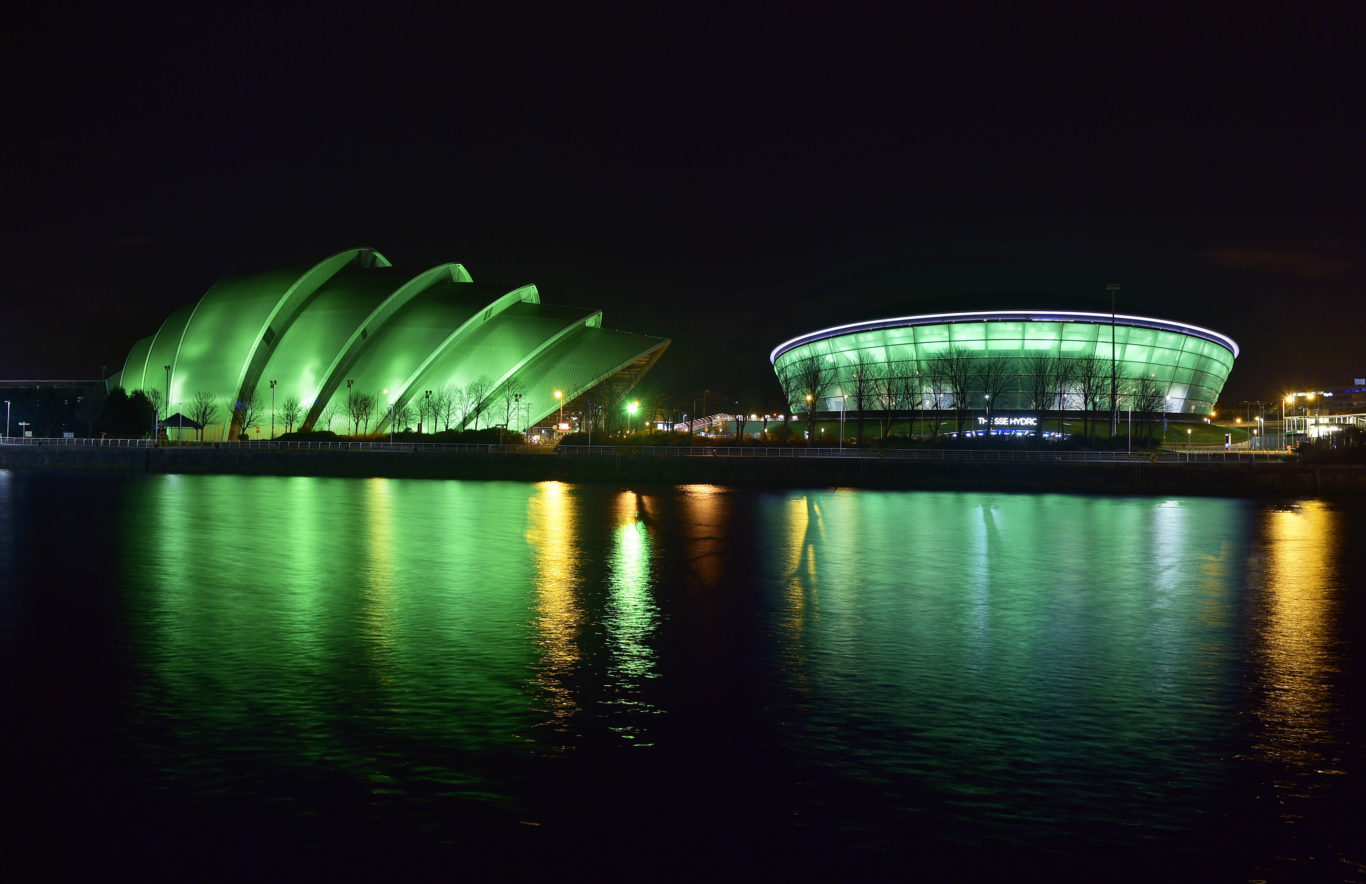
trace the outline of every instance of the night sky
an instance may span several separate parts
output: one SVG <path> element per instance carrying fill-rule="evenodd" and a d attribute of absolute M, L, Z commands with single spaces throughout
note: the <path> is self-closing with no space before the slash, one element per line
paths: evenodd
<path fill-rule="evenodd" d="M 766 355 L 789 336 L 851 319 L 916 311 L 916 302 L 953 294 L 1027 292 L 1091 298 L 1108 311 L 1107 282 L 1120 283 L 1120 310 L 1206 325 L 1234 337 L 1243 348 L 1222 400 L 1274 399 L 1280 390 L 1342 385 L 1366 374 L 1364 39 L 1361 12 L 1286 3 L 1277 13 L 1156 11 L 1142 5 L 1079 4 L 1014 19 L 991 7 L 967 7 L 958 19 L 911 9 L 895 15 L 792 4 L 558 5 L 487 4 L 496 14 L 449 6 L 439 15 L 388 7 L 186 3 L 177 7 L 71 6 L 9 14 L 0 49 L 4 77 L 0 172 L 5 260 L 0 378 L 91 378 L 120 365 L 131 344 L 225 275 L 313 261 L 350 247 L 372 246 L 401 266 L 461 261 L 479 282 L 536 283 L 545 302 L 602 307 L 606 326 L 673 338 L 654 383 L 683 399 L 706 387 L 766 406 L 780 401 Z"/>

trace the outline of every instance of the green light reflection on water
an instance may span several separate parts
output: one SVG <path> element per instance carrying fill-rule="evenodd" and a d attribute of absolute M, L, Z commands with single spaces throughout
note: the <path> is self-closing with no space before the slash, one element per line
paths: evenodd
<path fill-rule="evenodd" d="M 874 779 L 907 777 L 976 807 L 984 802 L 1004 813 L 1066 813 L 1035 803 L 1057 777 L 1151 785 L 1153 747 L 1167 746 L 1176 734 L 1220 731 L 1237 682 L 1229 677 L 1248 509 L 1235 501 L 830 491 L 769 497 L 762 521 L 783 561 L 773 575 L 781 604 L 776 635 L 788 685 L 809 700 L 811 717 L 800 740 L 823 734 L 869 751 L 829 761 Z"/>
<path fill-rule="evenodd" d="M 1341 515 L 1318 503 L 1281 510 L 1230 500 L 848 491 L 743 492 L 699 485 L 641 494 L 551 482 L 541 484 L 167 476 L 129 482 L 123 493 L 121 588 L 139 633 L 128 638 L 143 662 L 139 707 L 165 777 L 203 789 L 231 789 L 234 766 L 298 759 L 327 771 L 341 770 L 378 796 L 432 789 L 481 796 L 529 757 L 563 756 L 597 739 L 645 747 L 696 729 L 696 697 L 738 704 L 761 698 L 791 760 L 879 784 L 879 796 L 942 795 L 966 817 L 1030 818 L 1061 827 L 1069 814 L 1159 832 L 1190 823 L 1239 752 L 1290 773 L 1277 793 L 1288 809 L 1323 789 L 1340 741 L 1331 669 L 1341 652 L 1331 638 L 1341 591 Z M 1255 693 L 1250 725 L 1239 721 L 1248 689 Z M 743 693 L 731 683 L 739 666 L 753 682 Z"/>
<path fill-rule="evenodd" d="M 616 696 L 607 702 L 626 713 L 625 719 L 610 726 L 629 741 L 637 741 L 646 736 L 646 724 L 640 719 L 659 711 L 641 697 L 644 682 L 657 676 L 657 655 L 650 643 L 658 621 L 658 609 L 651 595 L 652 540 L 647 525 L 648 499 L 634 492 L 621 492 L 614 502 L 614 527 L 608 577 L 610 594 L 606 612 L 606 626 L 612 649 L 611 676 L 616 685 Z"/>
<path fill-rule="evenodd" d="M 414 774 L 396 749 L 388 758 L 373 751 L 395 739 L 442 744 L 442 753 L 467 758 L 513 750 L 530 739 L 536 717 L 525 701 L 524 685 L 538 658 L 528 611 L 536 564 L 522 547 L 530 486 L 300 478 L 166 476 L 130 485 L 123 506 L 136 517 L 120 524 L 125 586 L 144 632 L 131 638 L 148 673 L 139 707 L 166 734 L 164 767 L 170 776 L 191 778 L 206 746 L 225 747 L 237 758 L 307 757 L 324 766 L 352 770 L 380 792 Z M 479 764 L 455 763 L 425 774 L 458 789 L 476 787 Z M 230 789 L 224 769 L 201 774 Z"/>

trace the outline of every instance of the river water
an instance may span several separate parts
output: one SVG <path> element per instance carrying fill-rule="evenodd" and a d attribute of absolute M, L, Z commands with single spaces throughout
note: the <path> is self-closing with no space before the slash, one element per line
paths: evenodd
<path fill-rule="evenodd" d="M 19 811 L 4 828 L 8 863 L 37 875 L 121 870 L 175 878 L 319 872 L 513 878 L 896 877 L 1219 880 L 1366 879 L 1366 512 L 1347 504 L 1018 494 L 749 489 L 260 477 L 67 475 L 0 471 L 0 617 L 8 806 Z"/>

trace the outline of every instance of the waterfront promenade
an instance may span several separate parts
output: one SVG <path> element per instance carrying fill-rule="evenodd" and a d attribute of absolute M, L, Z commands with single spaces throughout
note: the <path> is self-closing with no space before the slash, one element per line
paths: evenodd
<path fill-rule="evenodd" d="M 1134 452 L 905 448 L 867 450 L 716 445 L 691 447 L 488 445 L 364 441 L 159 444 L 146 440 L 12 439 L 0 447 L 0 468 L 105 470 L 161 473 L 472 479 L 581 482 L 754 485 L 816 487 L 838 486 L 1081 492 L 1119 494 L 1208 494 L 1238 496 L 1366 496 L 1366 467 L 1305 465 L 1277 453 L 1213 450 Z"/>

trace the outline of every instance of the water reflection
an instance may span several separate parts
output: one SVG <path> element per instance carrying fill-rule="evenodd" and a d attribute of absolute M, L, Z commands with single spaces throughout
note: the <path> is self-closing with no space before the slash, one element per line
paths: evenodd
<path fill-rule="evenodd" d="M 818 492 L 774 501 L 767 514 L 780 557 L 773 575 L 786 683 L 809 713 L 806 736 L 818 738 L 811 760 L 885 784 L 887 796 L 933 794 L 970 815 L 989 807 L 994 818 L 1062 821 L 1088 815 L 1097 826 L 1138 818 L 1166 827 L 1182 814 L 1161 822 L 1133 790 L 1164 793 L 1163 807 L 1181 807 L 1176 796 L 1191 785 L 1170 735 L 1207 730 L 1227 714 L 1231 691 L 1226 668 L 1234 621 L 1229 613 L 1242 558 L 1242 506 L 1220 501 L 1184 501 L 1188 513 L 1170 513 L 1161 502 L 1039 496 Z M 1060 778 L 1087 785 L 1060 797 L 1050 786 Z"/>
<path fill-rule="evenodd" d="M 1341 604 L 1342 576 L 1339 572 L 1341 514 L 1323 502 L 1312 501 L 1264 513 L 1260 524 L 1262 557 L 1252 561 L 1251 582 L 1261 586 L 1265 599 L 1257 627 L 1258 702 L 1254 710 L 1259 724 L 1253 756 L 1275 764 L 1274 793 L 1282 818 L 1291 824 L 1304 816 L 1306 801 L 1328 786 L 1340 770 L 1343 739 L 1338 725 L 1343 711 L 1337 706 L 1334 679 L 1342 649 L 1337 645 L 1335 624 Z"/>
<path fill-rule="evenodd" d="M 109 762 L 122 768 L 101 802 L 117 807 L 128 782 L 235 804 L 248 819 L 261 804 L 292 802 L 304 818 L 340 802 L 352 816 L 422 833 L 510 806 L 523 818 L 591 837 L 634 813 L 645 791 L 659 814 L 680 803 L 707 833 L 781 832 L 784 843 L 913 851 L 936 842 L 958 855 L 966 844 L 1070 858 L 1087 852 L 1100 879 L 1118 877 L 1134 857 L 1183 866 L 1226 832 L 1250 831 L 1287 857 L 1322 852 L 1325 796 L 1360 795 L 1362 730 L 1360 609 L 1347 589 L 1361 567 L 1361 524 L 1319 503 L 1280 509 L 1227 500 L 842 491 L 749 492 L 701 485 L 647 492 L 547 484 L 153 476 L 90 482 L 0 473 L 0 593 L 7 671 L 22 679 L 65 665 L 101 721 L 67 742 L 111 747 L 71 779 L 92 780 Z M 86 537 L 110 525 L 96 568 L 53 553 L 68 541 L 74 512 Z M 48 683 L 24 691 L 15 721 L 43 723 Z M 1357 804 L 1335 797 L 1342 831 L 1360 832 Z M 1267 839 L 1266 816 L 1278 827 L 1317 835 Z M 126 659 L 116 679 L 86 662 Z"/>
<path fill-rule="evenodd" d="M 382 478 L 373 478 L 365 482 L 366 499 L 363 508 L 366 524 L 360 539 L 366 554 L 364 570 L 361 576 L 363 614 L 365 625 L 366 658 L 373 678 L 383 684 L 391 684 L 393 676 L 395 631 L 395 543 L 392 506 L 393 482 Z"/>
<path fill-rule="evenodd" d="M 699 587 L 712 587 L 719 583 L 728 564 L 723 555 L 725 548 L 723 541 L 727 511 L 724 500 L 725 490 L 714 485 L 689 485 L 682 488 L 678 502 L 681 508 L 679 524 L 686 546 L 686 557 L 694 584 Z"/>
<path fill-rule="evenodd" d="M 580 569 L 579 548 L 575 534 L 576 501 L 568 486 L 559 482 L 543 482 L 536 486 L 536 494 L 527 501 L 526 542 L 535 561 L 535 618 L 539 663 L 534 682 L 544 695 L 553 727 L 565 733 L 571 728 L 571 719 L 581 710 L 571 681 L 580 660 L 578 633 L 583 621 L 583 611 L 578 600 Z"/>
<path fill-rule="evenodd" d="M 609 596 L 606 625 L 612 648 L 612 661 L 608 669 L 615 692 L 604 702 L 618 709 L 612 729 L 628 740 L 639 741 L 647 737 L 648 717 L 658 710 L 643 697 L 645 682 L 656 677 L 657 654 L 651 644 L 658 617 L 658 609 L 652 596 L 652 540 L 648 526 L 649 515 L 646 498 L 634 492 L 621 492 L 616 498 L 613 508 L 615 526 L 608 568 Z"/>

